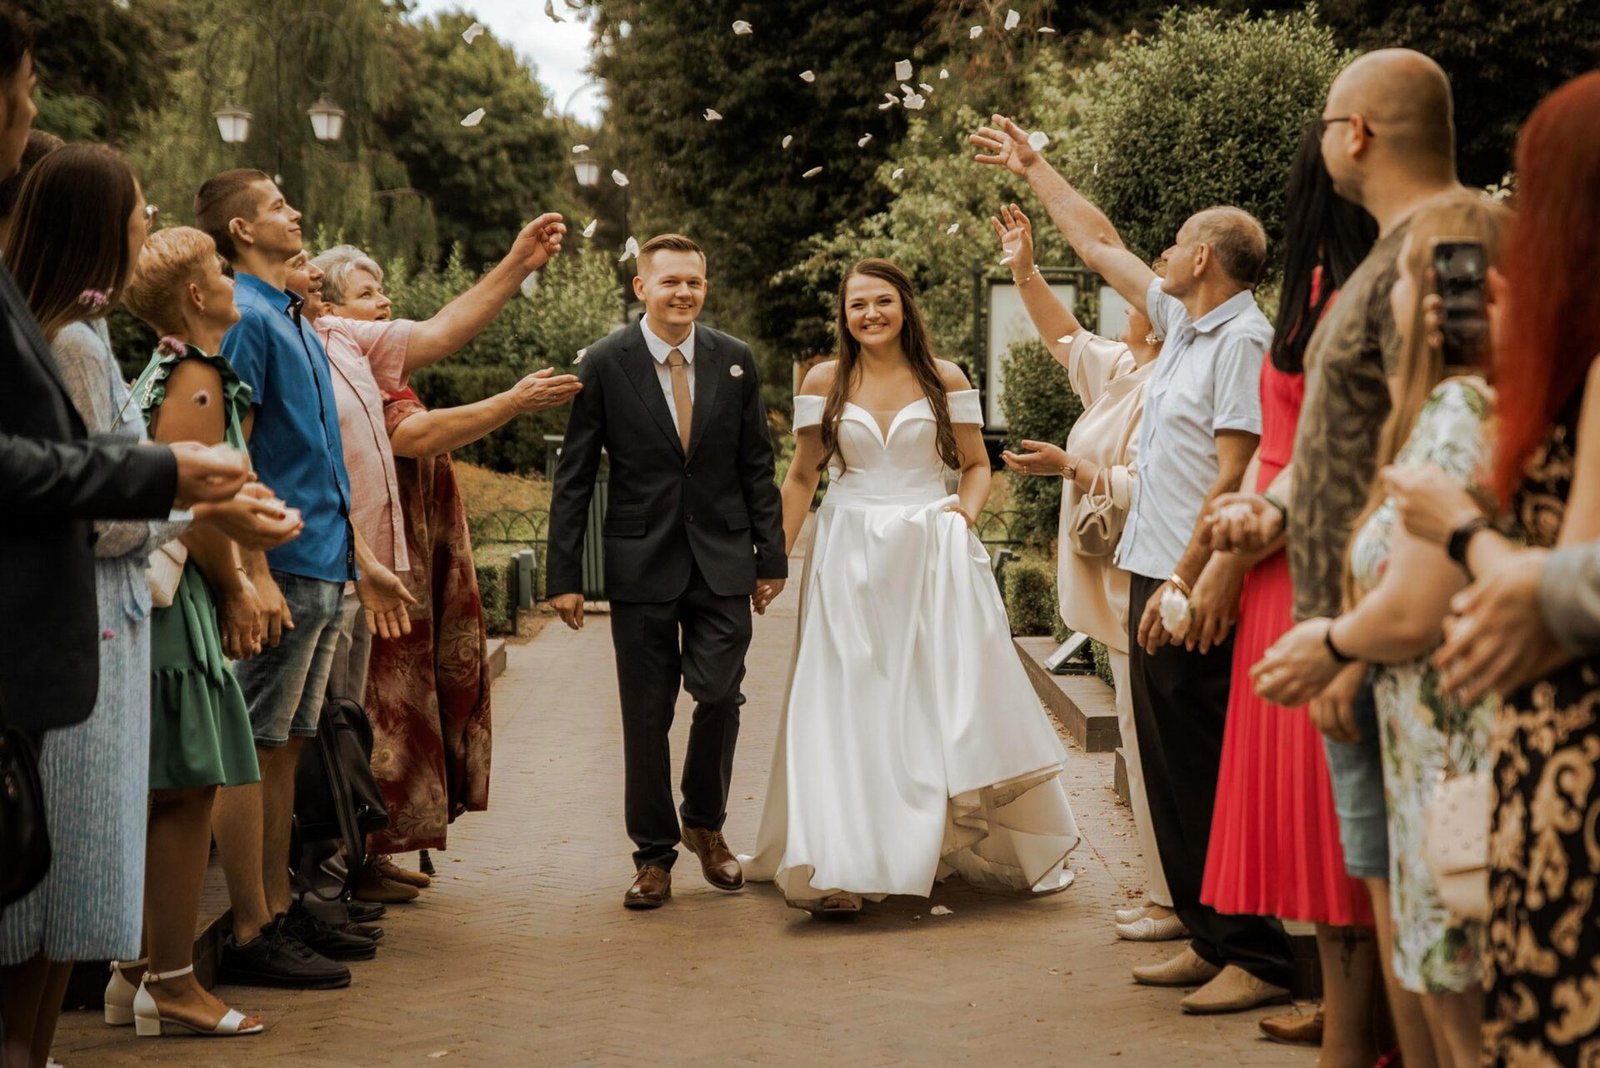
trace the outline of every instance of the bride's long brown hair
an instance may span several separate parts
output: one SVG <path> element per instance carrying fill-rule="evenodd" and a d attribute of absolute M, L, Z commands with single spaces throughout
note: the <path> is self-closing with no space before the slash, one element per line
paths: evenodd
<path fill-rule="evenodd" d="M 841 281 L 836 304 L 836 321 L 838 340 L 836 373 L 825 401 L 820 429 L 824 455 L 817 470 L 825 471 L 838 449 L 837 421 L 860 375 L 860 344 L 850 331 L 846 309 L 846 292 L 850 279 L 857 276 L 867 276 L 887 282 L 897 291 L 902 309 L 901 345 L 914 376 L 929 402 L 935 416 L 937 452 L 948 467 L 960 469 L 961 460 L 950 417 L 945 387 L 936 363 L 924 318 L 914 298 L 911 280 L 901 268 L 884 258 L 866 258 L 853 265 Z"/>

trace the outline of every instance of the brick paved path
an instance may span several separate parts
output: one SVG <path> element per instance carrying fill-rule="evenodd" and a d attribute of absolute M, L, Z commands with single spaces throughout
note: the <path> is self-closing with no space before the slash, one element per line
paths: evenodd
<path fill-rule="evenodd" d="M 688 855 L 677 866 L 673 902 L 654 913 L 628 913 L 619 906 L 632 869 L 622 822 L 621 746 L 608 620 L 595 615 L 581 634 L 551 625 L 531 644 L 510 648 L 508 671 L 497 683 L 492 809 L 456 823 L 450 852 L 435 855 L 441 876 L 416 905 L 391 907 L 378 960 L 354 964 L 355 983 L 345 992 L 293 993 L 223 988 L 237 1007 L 264 1014 L 269 1031 L 258 1038 L 134 1040 L 130 1029 L 108 1029 L 91 1013 L 65 1017 L 55 1053 L 67 1068 L 106 1065 L 602 1065 L 625 1064 L 945 1065 L 1312 1065 L 1313 1054 L 1257 1039 L 1254 1013 L 1224 1018 L 1185 1018 L 1176 1007 L 1183 992 L 1138 988 L 1127 978 L 1130 966 L 1165 958 L 1176 945 L 1140 946 L 1115 940 L 1109 912 L 1138 892 L 1139 869 L 1130 818 L 1110 793 L 1110 756 L 1071 752 L 1074 805 L 1086 840 L 1073 857 L 1078 881 L 1063 894 L 1034 901 L 978 893 L 955 880 L 936 889 L 933 902 L 895 898 L 849 923 L 824 923 L 787 909 L 771 886 L 728 897 L 707 888 Z M 728 834 L 736 850 L 752 846 L 794 626 L 795 600 L 788 593 L 756 629 Z M 682 706 L 674 740 L 681 747 L 689 715 Z M 928 905 L 945 904 L 954 914 L 933 918 Z"/>

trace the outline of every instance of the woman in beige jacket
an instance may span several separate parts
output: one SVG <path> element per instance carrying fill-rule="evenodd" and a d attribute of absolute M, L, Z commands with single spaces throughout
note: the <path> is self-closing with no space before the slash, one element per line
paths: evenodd
<path fill-rule="evenodd" d="M 1001 241 L 1021 297 L 1039 335 L 1066 373 L 1084 408 L 1062 448 L 1050 443 L 1024 440 L 1022 453 L 1004 452 L 1006 466 L 1019 473 L 1064 478 L 1058 546 L 1058 594 L 1061 617 L 1068 626 L 1105 644 L 1109 652 L 1131 801 L 1149 876 L 1144 903 L 1117 913 L 1117 935 L 1136 941 L 1157 941 L 1181 937 L 1187 933 L 1173 912 L 1153 833 L 1140 765 L 1128 677 L 1127 615 L 1129 575 L 1113 564 L 1114 541 L 1098 556 L 1079 552 L 1071 535 L 1074 513 L 1085 494 L 1109 495 L 1117 531 L 1131 499 L 1139 421 L 1146 391 L 1161 344 L 1143 310 L 1130 307 L 1127 326 L 1120 340 L 1103 339 L 1085 328 L 1044 282 L 1034 262 L 1030 220 L 1015 204 L 990 221 Z"/>

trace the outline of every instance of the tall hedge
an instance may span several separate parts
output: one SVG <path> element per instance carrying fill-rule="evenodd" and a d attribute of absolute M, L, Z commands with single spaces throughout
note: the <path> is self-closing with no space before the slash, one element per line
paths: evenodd
<path fill-rule="evenodd" d="M 1005 391 L 999 399 L 1009 427 L 1007 446 L 1014 449 L 1023 440 L 1040 440 L 1062 445 L 1082 411 L 1082 403 L 1069 386 L 1066 372 L 1039 340 L 1027 340 L 1012 344 L 1004 360 Z M 1011 504 L 1018 514 L 1010 529 L 1029 545 L 1047 549 L 1057 537 L 1062 484 L 1058 477 L 1011 475 Z"/>

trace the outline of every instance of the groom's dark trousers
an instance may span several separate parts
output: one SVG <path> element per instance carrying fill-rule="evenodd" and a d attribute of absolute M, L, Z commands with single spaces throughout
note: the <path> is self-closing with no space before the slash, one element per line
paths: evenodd
<path fill-rule="evenodd" d="M 750 600 L 758 579 L 783 579 L 787 573 L 780 497 L 774 479 L 771 441 L 754 361 L 747 346 L 730 336 L 697 324 L 693 344 L 693 413 L 688 448 L 683 447 L 653 358 L 637 323 L 590 346 L 577 372 L 583 387 L 573 404 L 553 487 L 547 565 L 547 596 L 582 591 L 582 555 L 589 504 L 603 452 L 609 459 L 608 502 L 602 534 L 624 732 L 625 819 L 637 866 L 673 867 L 680 826 L 722 829 L 737 736 L 745 655 L 752 631 Z M 683 769 L 681 810 L 674 812 L 668 735 L 681 685 L 697 701 Z"/>

